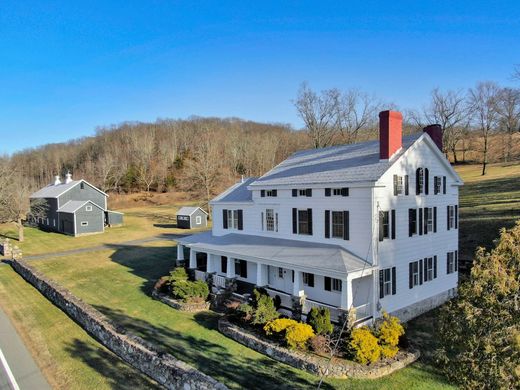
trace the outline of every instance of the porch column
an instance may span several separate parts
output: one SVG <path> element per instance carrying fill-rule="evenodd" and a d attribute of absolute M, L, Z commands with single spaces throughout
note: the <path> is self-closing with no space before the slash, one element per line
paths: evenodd
<path fill-rule="evenodd" d="M 300 297 L 304 295 L 303 286 L 303 275 L 302 271 L 296 271 L 295 269 L 294 273 L 293 294 L 293 296 L 298 297 Z"/>
<path fill-rule="evenodd" d="M 190 251 L 189 266 L 190 269 L 196 269 L 197 267 L 197 262 L 196 258 L 197 252 L 193 249 L 191 247 Z"/>
<path fill-rule="evenodd" d="M 235 259 L 228 256 L 227 261 L 227 272 L 226 277 L 229 278 L 233 278 L 236 276 L 235 273 Z"/>
<path fill-rule="evenodd" d="M 178 243 L 177 246 L 177 261 L 181 261 L 185 260 L 184 257 L 184 246 L 182 244 Z"/>
<path fill-rule="evenodd" d="M 342 284 L 341 299 L 340 308 L 344 310 L 348 310 L 352 307 L 353 301 L 352 276 L 347 276 L 347 278 L 346 279 L 342 279 Z"/>
<path fill-rule="evenodd" d="M 216 256 L 212 254 L 208 253 L 207 256 L 207 273 L 217 272 L 216 271 Z"/>
<path fill-rule="evenodd" d="M 258 263 L 257 264 L 257 272 L 256 285 L 260 287 L 265 286 L 268 284 L 268 266 L 264 264 Z"/>

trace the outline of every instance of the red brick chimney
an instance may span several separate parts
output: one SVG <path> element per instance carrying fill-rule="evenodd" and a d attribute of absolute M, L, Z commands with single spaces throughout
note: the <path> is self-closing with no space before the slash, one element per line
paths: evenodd
<path fill-rule="evenodd" d="M 402 115 L 400 112 L 387 110 L 379 113 L 380 125 L 380 160 L 387 160 L 391 158 L 393 154 L 399 150 L 402 146 Z"/>
<path fill-rule="evenodd" d="M 443 143 L 442 130 L 441 125 L 437 124 L 433 124 L 426 127 L 422 130 L 425 132 L 429 135 L 438 147 L 442 153 L 443 149 Z"/>

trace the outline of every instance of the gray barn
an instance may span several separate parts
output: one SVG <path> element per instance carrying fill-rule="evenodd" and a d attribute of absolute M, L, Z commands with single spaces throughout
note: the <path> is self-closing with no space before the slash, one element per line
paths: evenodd
<path fill-rule="evenodd" d="M 105 226 L 123 225 L 123 214 L 107 210 L 107 194 L 84 180 L 73 180 L 71 175 L 67 173 L 65 183 L 61 182 L 59 176 L 56 177 L 54 183 L 45 187 L 31 195 L 31 207 L 45 207 L 44 214 L 34 221 L 41 230 L 58 232 L 75 236 L 104 232 Z"/>
<path fill-rule="evenodd" d="M 198 207 L 182 207 L 176 214 L 178 228 L 186 229 L 199 228 L 207 227 L 207 223 L 208 215 L 202 208 Z"/>

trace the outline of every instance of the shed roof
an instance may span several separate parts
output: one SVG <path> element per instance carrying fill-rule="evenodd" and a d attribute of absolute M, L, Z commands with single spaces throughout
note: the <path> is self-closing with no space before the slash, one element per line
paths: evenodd
<path fill-rule="evenodd" d="M 215 236 L 209 231 L 185 237 L 179 238 L 178 241 L 182 244 L 194 247 L 195 249 L 212 251 L 243 259 L 253 258 L 280 266 L 287 266 L 322 272 L 336 275 L 368 269 L 371 265 L 355 254 L 337 245 L 259 236 L 242 234 L 229 234 L 222 236 Z"/>
<path fill-rule="evenodd" d="M 176 215 L 189 215 L 191 216 L 195 211 L 200 210 L 204 213 L 207 214 L 207 212 L 200 207 L 196 207 L 184 206 L 177 211 Z"/>
<path fill-rule="evenodd" d="M 69 213 L 73 213 L 85 205 L 89 203 L 93 205 L 102 210 L 104 209 L 100 207 L 100 206 L 93 202 L 89 200 L 85 201 L 77 201 L 71 200 L 66 203 L 61 207 L 57 210 L 58 212 Z"/>
<path fill-rule="evenodd" d="M 251 186 L 280 185 L 299 185 L 329 183 L 377 181 L 393 163 L 399 157 L 423 135 L 423 132 L 403 137 L 402 149 L 393 156 L 391 160 L 380 160 L 379 151 L 380 141 L 373 141 L 300 151 L 295 153 L 261 177 L 251 183 Z"/>

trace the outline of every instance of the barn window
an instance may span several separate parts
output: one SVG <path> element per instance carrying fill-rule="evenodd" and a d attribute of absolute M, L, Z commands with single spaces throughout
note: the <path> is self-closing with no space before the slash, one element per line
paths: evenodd
<path fill-rule="evenodd" d="M 81 226 L 88 226 L 88 221 L 82 221 L 81 224 Z"/>
<path fill-rule="evenodd" d="M 80 185 L 80 189 L 83 190 L 84 189 L 84 185 L 83 181 Z"/>
<path fill-rule="evenodd" d="M 90 206 L 86 206 L 85 210 L 88 211 L 92 211 L 92 206 L 88 205 Z"/>
<path fill-rule="evenodd" d="M 202 225 L 202 220 L 201 216 L 196 216 L 196 224 L 200 225 L 201 223 Z"/>

